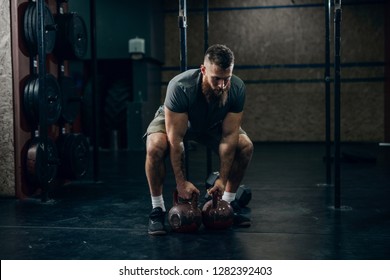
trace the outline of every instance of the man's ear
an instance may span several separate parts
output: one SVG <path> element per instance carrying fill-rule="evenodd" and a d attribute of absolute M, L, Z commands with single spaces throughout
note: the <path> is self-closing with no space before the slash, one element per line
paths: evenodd
<path fill-rule="evenodd" d="M 200 67 L 200 68 L 202 75 L 205 75 L 206 71 L 206 67 L 202 64 Z"/>

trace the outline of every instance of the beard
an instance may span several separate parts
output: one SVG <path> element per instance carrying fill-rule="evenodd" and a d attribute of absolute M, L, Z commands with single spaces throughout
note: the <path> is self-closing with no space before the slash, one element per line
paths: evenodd
<path fill-rule="evenodd" d="M 213 89 L 207 81 L 202 81 L 202 91 L 208 101 L 211 102 L 215 103 L 215 102 L 219 103 L 219 107 L 221 107 L 225 105 L 227 100 L 228 94 L 228 92 L 230 88 L 230 82 L 225 88 L 221 89 L 218 88 L 214 89 Z"/>

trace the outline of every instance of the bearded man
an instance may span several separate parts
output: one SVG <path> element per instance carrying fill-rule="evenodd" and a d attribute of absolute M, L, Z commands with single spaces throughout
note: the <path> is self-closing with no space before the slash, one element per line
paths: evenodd
<path fill-rule="evenodd" d="M 245 97 L 245 86 L 242 80 L 233 74 L 234 60 L 234 54 L 229 48 L 223 45 L 213 45 L 206 51 L 203 64 L 197 69 L 188 70 L 174 77 L 168 84 L 164 105 L 159 108 L 145 135 L 146 139 L 146 155 L 145 170 L 152 202 L 152 210 L 149 216 L 148 234 L 153 235 L 162 235 L 167 233 L 164 224 L 166 210 L 163 197 L 163 185 L 165 177 L 165 158 L 169 155 L 176 182 L 176 188 L 181 199 L 190 199 L 193 193 L 200 193 L 199 189 L 187 179 L 184 161 L 184 140 L 189 139 L 205 145 L 213 150 L 220 158 L 219 177 L 208 192 L 212 195 L 215 191 L 222 195 L 222 199 L 230 203 L 234 211 L 234 222 L 236 226 L 246 227 L 250 226 L 250 218 L 243 214 L 238 204 L 235 200 L 235 194 L 243 178 L 253 153 L 253 145 L 250 139 L 241 127 Z"/>

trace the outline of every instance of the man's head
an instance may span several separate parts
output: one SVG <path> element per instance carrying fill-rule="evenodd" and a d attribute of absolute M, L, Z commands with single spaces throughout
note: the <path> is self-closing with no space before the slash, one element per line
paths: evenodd
<path fill-rule="evenodd" d="M 205 54 L 203 63 L 201 66 L 201 71 L 203 76 L 202 87 L 203 92 L 208 100 L 219 100 L 221 105 L 225 104 L 227 98 L 227 94 L 230 87 L 230 78 L 231 80 L 234 64 L 234 55 L 232 51 L 227 47 L 223 45 L 214 45 L 209 47 Z"/>

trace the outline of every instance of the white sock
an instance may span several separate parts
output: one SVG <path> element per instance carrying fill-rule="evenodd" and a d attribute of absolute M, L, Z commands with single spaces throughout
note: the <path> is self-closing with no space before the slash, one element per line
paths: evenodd
<path fill-rule="evenodd" d="M 151 196 L 152 206 L 153 208 L 160 207 L 161 207 L 164 213 L 166 210 L 163 197 L 162 195 L 158 196 Z"/>
<path fill-rule="evenodd" d="M 225 191 L 222 197 L 222 200 L 224 200 L 228 202 L 229 203 L 235 199 L 235 197 L 236 193 L 229 192 Z"/>

